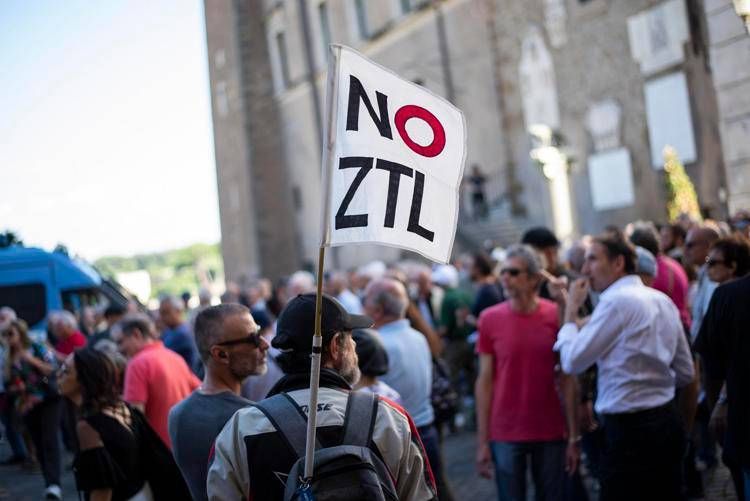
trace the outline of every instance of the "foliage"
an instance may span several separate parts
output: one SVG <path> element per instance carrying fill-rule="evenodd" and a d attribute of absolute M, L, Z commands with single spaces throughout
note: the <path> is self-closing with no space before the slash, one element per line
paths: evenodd
<path fill-rule="evenodd" d="M 5 248 L 13 246 L 23 246 L 23 243 L 19 236 L 14 232 L 10 230 L 6 230 L 0 234 L 0 248 Z"/>
<path fill-rule="evenodd" d="M 697 195 L 693 184 L 686 172 L 681 162 L 675 149 L 670 146 L 666 146 L 663 151 L 665 176 L 667 195 L 667 203 L 668 221 L 674 221 L 682 214 L 686 214 L 697 220 L 701 220 L 701 215 Z"/>
<path fill-rule="evenodd" d="M 165 295 L 179 295 L 186 291 L 196 295 L 200 287 L 207 286 L 216 281 L 223 281 L 223 264 L 220 251 L 220 244 L 196 244 L 179 249 L 157 253 L 137 255 L 129 257 L 113 256 L 101 258 L 94 263 L 103 275 L 114 276 L 118 273 L 144 270 L 148 272 L 152 285 L 152 297 L 159 297 Z"/>

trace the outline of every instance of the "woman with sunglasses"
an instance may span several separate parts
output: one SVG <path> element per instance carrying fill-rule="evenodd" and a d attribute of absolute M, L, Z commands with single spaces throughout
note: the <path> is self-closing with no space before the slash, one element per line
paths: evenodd
<path fill-rule="evenodd" d="M 28 325 L 22 320 L 13 320 L 2 334 L 7 344 L 6 379 L 6 386 L 16 408 L 31 436 L 42 471 L 46 486 L 45 495 L 46 499 L 61 499 L 62 493 L 60 486 L 61 468 L 61 452 L 58 432 L 61 408 L 61 399 L 58 392 L 55 378 L 56 360 L 53 351 L 44 344 L 33 342 L 28 335 Z"/>
<path fill-rule="evenodd" d="M 706 259 L 707 274 L 709 279 L 719 285 L 744 276 L 750 271 L 750 242 L 740 234 L 716 240 L 712 245 Z M 735 482 L 737 493 L 741 491 L 741 481 L 742 475 L 740 467 L 731 446 L 725 442 L 725 433 L 728 423 L 728 410 L 726 392 L 726 387 L 722 387 L 718 403 L 714 406 L 710 419 L 710 425 L 714 430 L 719 441 L 723 447 L 722 459 L 729 469 Z M 699 337 L 697 344 L 701 342 Z"/>
<path fill-rule="evenodd" d="M 121 399 L 118 382 L 118 370 L 115 361 L 107 354 L 91 348 L 84 348 L 73 353 L 63 362 L 58 375 L 60 392 L 79 408 L 81 417 L 76 426 L 79 448 L 74 463 L 74 471 L 78 488 L 89 501 L 112 501 L 127 500 L 148 501 L 162 498 L 158 494 L 162 484 L 171 486 L 170 499 L 185 499 L 185 484 L 169 451 L 146 421 L 142 414 Z"/>
<path fill-rule="evenodd" d="M 718 239 L 712 246 L 706 259 L 707 271 L 710 280 L 719 284 L 726 282 L 735 278 L 742 277 L 750 271 L 750 245 L 747 239 L 737 236 Z"/>

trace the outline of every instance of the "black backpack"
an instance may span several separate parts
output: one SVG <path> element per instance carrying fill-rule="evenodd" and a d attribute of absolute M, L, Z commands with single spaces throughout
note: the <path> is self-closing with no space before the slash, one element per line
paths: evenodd
<path fill-rule="evenodd" d="M 285 489 L 284 500 L 313 499 L 320 501 L 335 501 L 342 500 L 381 501 L 398 499 L 392 479 L 386 467 L 369 447 L 371 441 L 378 408 L 377 396 L 368 392 L 350 392 L 345 415 L 342 444 L 324 449 L 316 439 L 313 479 L 307 485 L 304 481 L 304 461 L 307 425 L 306 416 L 292 398 L 283 392 L 253 405 L 266 416 L 297 458 L 290 470 Z"/>

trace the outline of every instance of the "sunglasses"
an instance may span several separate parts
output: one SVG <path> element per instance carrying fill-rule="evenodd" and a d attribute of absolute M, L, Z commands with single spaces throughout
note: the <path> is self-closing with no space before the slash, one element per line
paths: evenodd
<path fill-rule="evenodd" d="M 259 326 L 254 332 L 242 338 L 216 343 L 217 346 L 230 346 L 242 344 L 249 344 L 253 345 L 257 347 L 260 346 L 260 337 L 261 339 L 260 330 L 261 330 Z"/>
<path fill-rule="evenodd" d="M 502 268 L 500 271 L 500 275 L 508 274 L 512 277 L 516 277 L 518 276 L 526 270 L 522 270 L 517 268 L 507 267 L 509 268 Z"/>

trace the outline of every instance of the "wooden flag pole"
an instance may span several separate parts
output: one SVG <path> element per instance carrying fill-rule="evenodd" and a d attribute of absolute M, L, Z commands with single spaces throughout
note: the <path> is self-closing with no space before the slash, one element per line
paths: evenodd
<path fill-rule="evenodd" d="M 321 331 L 322 315 L 322 296 L 323 274 L 325 254 L 325 246 L 321 245 L 319 249 L 316 302 L 315 317 L 315 327 L 312 348 L 311 363 L 310 386 L 310 394 L 308 410 L 306 445 L 306 449 L 304 467 L 304 480 L 309 482 L 312 478 L 313 474 L 317 413 L 317 408 L 322 347 L 322 335 Z"/>

